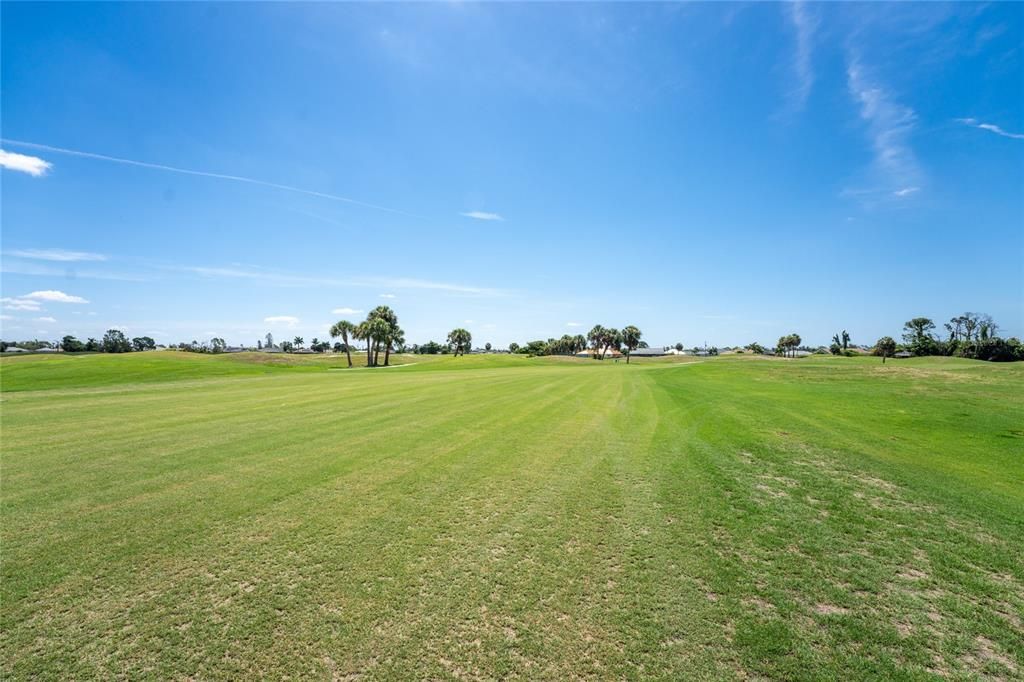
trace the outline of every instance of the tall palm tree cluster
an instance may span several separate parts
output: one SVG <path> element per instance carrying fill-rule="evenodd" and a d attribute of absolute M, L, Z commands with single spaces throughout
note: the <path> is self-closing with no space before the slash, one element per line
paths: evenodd
<path fill-rule="evenodd" d="M 640 346 L 642 333 L 636 326 L 630 325 L 620 330 L 613 328 L 606 328 L 600 325 L 596 325 L 588 332 L 587 338 L 596 357 L 603 359 L 610 350 L 625 347 L 628 364 L 630 352 Z"/>
<path fill-rule="evenodd" d="M 567 334 L 558 339 L 553 339 L 548 342 L 548 350 L 550 354 L 556 354 L 573 355 L 587 348 L 587 339 L 582 335 L 571 335 Z"/>
<path fill-rule="evenodd" d="M 470 332 L 463 328 L 456 328 L 449 333 L 447 339 L 447 343 L 452 350 L 455 356 L 464 355 L 467 351 L 472 349 L 472 337 Z"/>
<path fill-rule="evenodd" d="M 365 320 L 357 324 L 347 320 L 342 320 L 331 326 L 330 333 L 332 338 L 340 337 L 345 348 L 349 367 L 352 367 L 351 347 L 350 340 L 366 341 L 367 367 L 374 367 L 380 365 L 380 351 L 384 352 L 383 366 L 389 366 L 391 348 L 399 348 L 405 345 L 404 330 L 399 326 L 396 313 L 388 306 L 378 306 L 369 312 Z"/>
<path fill-rule="evenodd" d="M 795 333 L 779 337 L 777 348 L 781 352 L 787 356 L 795 356 L 795 351 L 802 342 L 800 335 Z"/>

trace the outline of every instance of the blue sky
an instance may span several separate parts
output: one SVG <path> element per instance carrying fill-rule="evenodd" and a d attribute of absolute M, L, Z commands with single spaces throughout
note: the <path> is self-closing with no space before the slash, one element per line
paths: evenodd
<path fill-rule="evenodd" d="M 859 344 L 899 333 L 903 321 L 922 314 L 940 322 L 967 310 L 993 314 L 1006 335 L 1024 333 L 1024 4 L 261 4 L 150 3 L 124 4 L 2 4 L 2 317 L 4 339 L 98 336 L 112 325 L 165 343 L 222 336 L 232 343 L 253 343 L 265 334 L 324 338 L 328 324 L 384 303 L 396 308 L 410 343 L 441 339 L 455 325 L 499 346 L 607 326 L 638 325 L 651 345 L 771 343 L 792 330 L 817 345 L 845 327 Z"/>

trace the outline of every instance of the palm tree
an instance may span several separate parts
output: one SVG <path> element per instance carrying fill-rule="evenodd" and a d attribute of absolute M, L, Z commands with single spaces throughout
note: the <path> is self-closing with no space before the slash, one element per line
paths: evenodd
<path fill-rule="evenodd" d="M 393 346 L 397 349 L 405 344 L 404 330 L 396 324 L 392 326 L 386 341 L 384 366 L 389 366 L 389 362 L 390 352 Z"/>
<path fill-rule="evenodd" d="M 472 337 L 468 330 L 461 328 L 455 328 L 448 334 L 447 341 L 456 356 L 461 355 L 465 355 L 466 350 L 471 348 Z"/>
<path fill-rule="evenodd" d="M 381 344 L 385 343 L 389 339 L 392 332 L 392 325 L 385 319 L 381 317 L 372 318 L 367 320 L 367 332 L 372 340 L 373 366 L 377 366 Z"/>
<path fill-rule="evenodd" d="M 586 336 L 594 351 L 594 358 L 598 359 L 600 350 L 604 344 L 606 335 L 606 330 L 600 325 L 595 325 Z"/>
<path fill-rule="evenodd" d="M 354 337 L 356 330 L 356 325 L 347 320 L 341 320 L 334 324 L 330 329 L 330 334 L 332 338 L 336 338 L 340 336 L 345 347 L 348 363 L 348 367 L 352 367 L 352 362 L 349 344 L 349 336 L 352 335 Z"/>
<path fill-rule="evenodd" d="M 304 339 L 300 336 L 296 336 L 293 340 L 294 345 L 298 348 L 302 348 L 304 343 Z"/>
<path fill-rule="evenodd" d="M 638 328 L 632 325 L 629 325 L 623 329 L 621 333 L 622 341 L 627 351 L 627 364 L 629 364 L 631 351 L 637 348 L 640 343 L 642 334 Z"/>
<path fill-rule="evenodd" d="M 603 340 L 604 348 L 602 352 L 602 360 L 613 346 L 617 349 L 622 342 L 622 336 L 618 329 L 612 328 L 606 328 Z"/>
<path fill-rule="evenodd" d="M 367 367 L 372 366 L 371 341 L 372 341 L 369 330 L 369 325 L 367 321 L 364 321 L 357 325 L 352 333 L 354 339 L 361 340 L 365 340 L 367 344 Z"/>
<path fill-rule="evenodd" d="M 371 332 L 373 339 L 374 354 L 373 365 L 376 366 L 381 343 L 386 344 L 385 361 L 386 366 L 389 356 L 390 340 L 398 326 L 398 319 L 396 313 L 388 306 L 382 305 L 374 308 L 367 316 L 367 323 L 372 327 Z"/>
<path fill-rule="evenodd" d="M 883 359 L 882 362 L 884 365 L 886 357 L 894 354 L 896 347 L 896 343 L 891 337 L 885 336 L 877 341 L 875 347 L 875 355 L 881 355 Z"/>

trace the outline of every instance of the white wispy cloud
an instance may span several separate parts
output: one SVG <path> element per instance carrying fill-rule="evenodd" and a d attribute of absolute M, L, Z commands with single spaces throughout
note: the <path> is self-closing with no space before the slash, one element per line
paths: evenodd
<path fill-rule="evenodd" d="M 29 311 L 35 312 L 41 310 L 41 306 L 38 301 L 21 298 L 4 297 L 0 299 L 4 309 L 10 310 Z"/>
<path fill-rule="evenodd" d="M 26 173 L 34 177 L 40 177 L 46 174 L 52 166 L 50 163 L 37 157 L 10 152 L 0 149 L 0 167 L 15 171 Z"/>
<path fill-rule="evenodd" d="M 341 315 L 347 315 L 360 314 L 364 311 L 348 307 L 342 307 L 338 308 L 332 309 L 332 314 Z"/>
<path fill-rule="evenodd" d="M 57 321 L 56 319 L 50 316 L 44 316 L 42 317 L 33 318 L 36 322 L 56 323 Z"/>
<path fill-rule="evenodd" d="M 895 191 L 894 190 L 893 194 L 898 197 L 905 197 L 910 195 L 919 191 L 920 188 L 916 187 L 906 187 Z"/>
<path fill-rule="evenodd" d="M 90 302 L 82 297 L 68 294 L 62 291 L 56 290 L 44 290 L 40 291 L 34 291 L 19 298 L 41 301 L 77 304 L 86 304 Z"/>
<path fill-rule="evenodd" d="M 294 328 L 299 322 L 299 318 L 292 316 L 283 315 L 281 316 L 269 316 L 264 318 L 264 322 L 273 325 L 282 325 L 289 328 Z"/>
<path fill-rule="evenodd" d="M 479 220 L 490 221 L 504 221 L 504 218 L 500 214 L 480 211 L 471 211 L 460 213 L 462 216 Z"/>
<path fill-rule="evenodd" d="M 96 253 L 77 251 L 73 251 L 54 248 L 56 249 L 26 249 L 5 251 L 4 255 L 15 256 L 13 257 L 50 261 L 68 262 L 89 261 L 105 261 L 108 259 L 106 255 Z"/>
<path fill-rule="evenodd" d="M 15 319 L 13 316 L 5 314 L 0 314 L 0 320 L 11 320 Z"/>
<path fill-rule="evenodd" d="M 394 299 L 398 297 L 394 294 L 386 293 L 382 293 L 378 296 L 381 298 L 388 299 Z"/>
<path fill-rule="evenodd" d="M 568 327 L 581 327 L 582 325 L 583 324 L 578 322 L 572 321 L 566 323 L 567 328 Z"/>
<path fill-rule="evenodd" d="M 56 278 L 54 277 L 66 278 L 140 282 L 147 281 L 145 277 L 137 275 L 81 269 L 69 264 L 63 267 L 57 267 L 39 263 L 35 263 L 5 259 L 0 267 L 0 272 L 15 274 Z"/>
<path fill-rule="evenodd" d="M 796 48 L 793 59 L 792 67 L 796 75 L 797 85 L 791 92 L 792 105 L 797 109 L 803 108 L 812 90 L 815 80 L 812 60 L 813 56 L 813 42 L 818 23 L 817 19 L 811 16 L 804 2 L 797 0 L 786 5 L 790 19 L 796 32 Z"/>
<path fill-rule="evenodd" d="M 849 92 L 859 105 L 861 118 L 866 122 L 874 157 L 875 171 L 886 184 L 900 188 L 919 187 L 922 173 L 918 160 L 909 142 L 909 138 L 915 127 L 917 118 L 913 109 L 898 103 L 890 92 L 869 77 L 864 67 L 854 58 L 848 62 L 847 72 Z"/>
<path fill-rule="evenodd" d="M 506 292 L 498 289 L 410 278 L 392 277 L 362 277 L 340 278 L 299 275 L 253 267 L 227 267 L 175 266 L 167 269 L 197 274 L 208 277 L 248 279 L 278 286 L 313 287 L 360 287 L 384 289 L 404 289 L 431 290 L 478 296 L 503 296 Z"/>
<path fill-rule="evenodd" d="M 1001 136 L 1013 139 L 1024 139 L 1024 134 L 1010 132 L 1003 129 L 998 125 L 980 122 L 976 119 L 972 118 L 960 118 L 955 121 L 979 129 L 988 131 Z"/>
<path fill-rule="evenodd" d="M 271 182 L 253 178 L 177 167 L 161 164 L 140 161 L 30 142 L 0 138 L 0 143 L 30 148 L 79 157 L 175 173 L 244 183 L 312 196 L 416 218 L 422 217 L 404 211 L 357 200 L 348 197 Z M 36 159 L 47 165 L 37 174 L 23 168 L 14 168 L 36 175 L 42 174 L 51 165 Z M 35 159 L 18 154 L 12 155 L 25 159 Z"/>
<path fill-rule="evenodd" d="M 82 304 L 89 303 L 86 299 L 55 290 L 42 290 L 16 297 L 6 297 L 0 298 L 0 302 L 4 309 L 36 312 L 40 311 L 43 302 L 61 303 Z"/>

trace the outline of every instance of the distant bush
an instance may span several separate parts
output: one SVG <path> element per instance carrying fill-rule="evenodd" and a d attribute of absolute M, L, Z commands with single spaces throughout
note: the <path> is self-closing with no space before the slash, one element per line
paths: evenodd
<path fill-rule="evenodd" d="M 955 354 L 959 357 L 981 360 L 1002 362 L 1024 360 L 1024 347 L 1018 339 L 989 338 L 980 341 L 962 342 L 957 345 Z"/>

